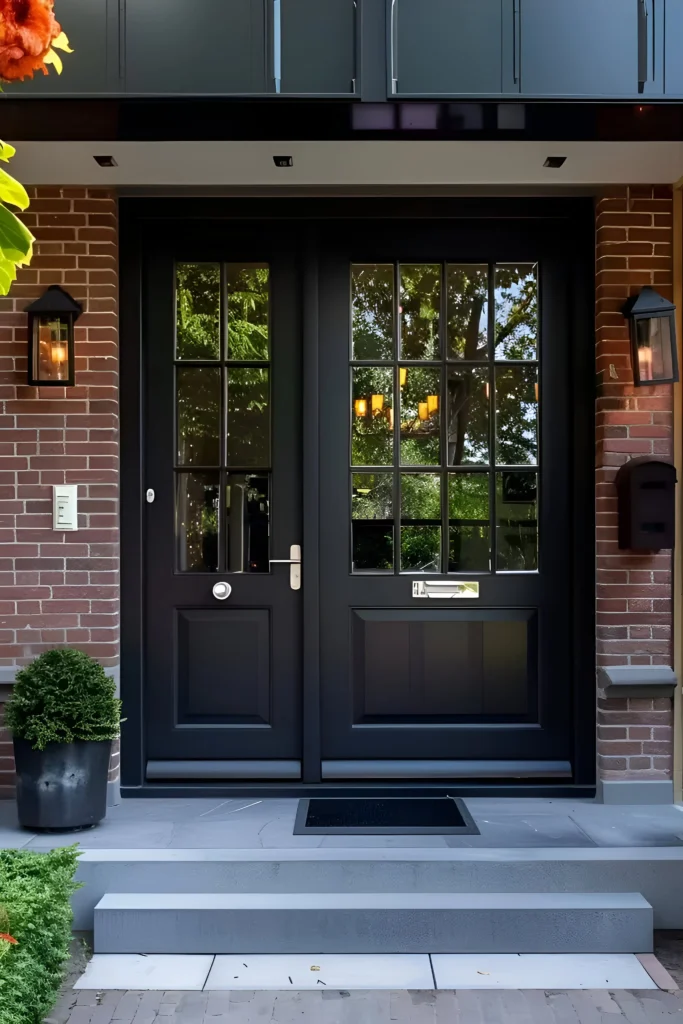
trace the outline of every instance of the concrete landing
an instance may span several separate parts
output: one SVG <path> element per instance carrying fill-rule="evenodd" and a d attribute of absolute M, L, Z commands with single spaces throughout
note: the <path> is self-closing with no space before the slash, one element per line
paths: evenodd
<path fill-rule="evenodd" d="M 14 802 L 0 802 L 0 847 L 47 849 L 79 842 L 83 849 L 212 850 L 411 849 L 439 850 L 532 849 L 571 849 L 653 847 L 683 847 L 683 813 L 677 806 L 623 805 L 609 806 L 590 801 L 530 799 L 466 798 L 465 803 L 480 831 L 480 836 L 293 836 L 297 799 L 253 799 L 161 798 L 128 799 L 109 809 L 107 817 L 96 829 L 64 835 L 36 834 L 18 828 Z"/>

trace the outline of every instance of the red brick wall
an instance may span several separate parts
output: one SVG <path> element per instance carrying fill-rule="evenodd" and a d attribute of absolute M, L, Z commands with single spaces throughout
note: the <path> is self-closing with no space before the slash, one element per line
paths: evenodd
<path fill-rule="evenodd" d="M 32 267 L 21 270 L 8 298 L 0 299 L 0 666 L 22 665 L 52 646 L 66 644 L 83 649 L 109 667 L 118 664 L 119 643 L 118 572 L 118 402 L 117 341 L 117 226 L 115 197 L 106 191 L 80 188 L 43 188 L 33 191 L 30 209 L 23 217 L 37 239 Z M 23 309 L 50 284 L 60 284 L 85 307 L 75 332 L 76 387 L 67 389 L 27 387 L 27 319 Z M 79 483 L 79 531 L 63 533 L 52 531 L 52 483 Z M 0 788 L 8 783 L 8 749 L 0 745 Z"/>
<path fill-rule="evenodd" d="M 628 296 L 648 284 L 673 301 L 673 261 L 672 250 L 673 204 L 671 188 L 638 186 L 610 190 L 597 200 L 596 284 L 597 288 L 596 333 L 598 379 L 596 477 L 597 547 L 597 664 L 670 664 L 672 660 L 671 615 L 671 552 L 636 554 L 618 549 L 614 480 L 618 467 L 630 458 L 647 455 L 673 459 L 673 395 L 671 386 L 633 388 L 628 329 L 620 310 Z M 672 763 L 672 709 L 670 700 L 607 700 L 598 694 L 598 755 L 601 778 L 670 779 Z"/>

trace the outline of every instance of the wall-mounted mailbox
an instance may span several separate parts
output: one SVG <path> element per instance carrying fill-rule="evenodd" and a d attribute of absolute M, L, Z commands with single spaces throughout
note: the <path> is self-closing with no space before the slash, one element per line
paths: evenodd
<path fill-rule="evenodd" d="M 618 542 L 621 549 L 648 551 L 673 548 L 675 538 L 675 495 L 676 471 L 674 465 L 646 457 L 629 460 L 619 470 L 615 480 L 618 497 Z"/>

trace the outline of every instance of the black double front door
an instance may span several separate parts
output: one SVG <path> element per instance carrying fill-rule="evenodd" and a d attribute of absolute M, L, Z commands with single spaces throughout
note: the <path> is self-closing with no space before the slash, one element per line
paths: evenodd
<path fill-rule="evenodd" d="M 147 780 L 356 781 L 384 779 L 572 778 L 576 748 L 574 574 L 580 537 L 573 488 L 579 460 L 572 386 L 578 339 L 573 312 L 577 254 L 552 219 L 282 219 L 182 221 L 162 229 L 145 246 L 142 285 L 144 464 L 144 745 Z"/>

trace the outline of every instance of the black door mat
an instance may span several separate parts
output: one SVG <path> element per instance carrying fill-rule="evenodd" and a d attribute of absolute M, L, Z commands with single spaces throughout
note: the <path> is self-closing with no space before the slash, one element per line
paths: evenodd
<path fill-rule="evenodd" d="M 479 835 L 479 830 L 462 800 L 449 797 L 434 797 L 344 798 L 305 798 L 299 801 L 293 835 Z"/>

